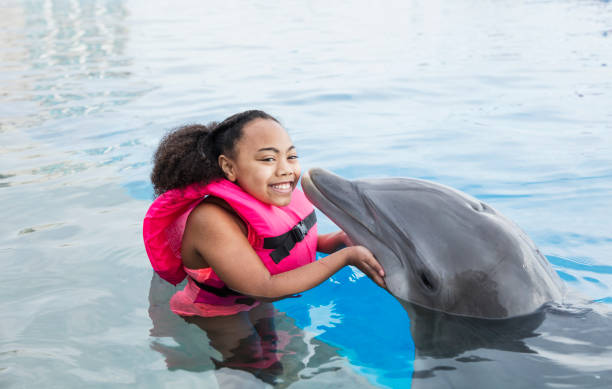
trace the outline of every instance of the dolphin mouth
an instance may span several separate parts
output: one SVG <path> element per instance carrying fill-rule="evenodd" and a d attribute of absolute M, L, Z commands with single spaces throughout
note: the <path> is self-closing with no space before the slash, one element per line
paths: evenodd
<path fill-rule="evenodd" d="M 366 230 L 376 238 L 376 234 L 366 225 L 347 211 L 347 207 L 340 204 L 336 196 L 326 190 L 316 183 L 321 178 L 333 178 L 335 184 L 341 183 L 344 188 L 341 188 L 337 191 L 343 193 L 343 195 L 349 196 L 353 193 L 352 184 L 348 181 L 325 170 L 320 168 L 313 168 L 302 175 L 302 186 L 307 197 L 316 207 L 336 222 L 341 229 L 345 230 L 349 226 L 345 226 L 341 219 L 349 219 L 351 223 L 357 224 Z M 354 201 L 363 201 L 355 195 Z"/>
<path fill-rule="evenodd" d="M 322 189 L 317 184 L 316 179 L 316 175 L 321 173 L 323 169 L 313 168 L 302 175 L 302 187 L 307 197 L 317 208 L 321 210 L 325 209 L 332 212 L 334 216 L 339 215 L 346 216 L 358 223 L 361 224 L 341 208 L 329 197 L 324 194 Z"/>
<path fill-rule="evenodd" d="M 302 188 L 307 197 L 317 208 L 331 219 L 336 225 L 349 234 L 354 244 L 365 246 L 372 250 L 371 245 L 362 237 L 364 232 L 368 234 L 393 255 L 383 258 L 377 257 L 377 253 L 373 253 L 385 271 L 385 279 L 387 283 L 387 289 L 391 294 L 407 297 L 398 283 L 394 282 L 400 273 L 396 272 L 389 272 L 386 265 L 393 267 L 389 261 L 397 262 L 398 266 L 405 268 L 406 264 L 402 263 L 400 254 L 396 245 L 388 245 L 379 235 L 373 231 L 373 226 L 369 226 L 356 217 L 359 213 L 360 206 L 364 209 L 370 209 L 361 197 L 362 193 L 352 182 L 325 170 L 320 168 L 313 168 L 302 175 Z M 362 229 L 360 233 L 354 234 L 358 229 Z M 330 184 L 325 186 L 325 182 Z"/>
<path fill-rule="evenodd" d="M 350 225 L 355 225 L 360 227 L 374 238 L 382 243 L 380 236 L 368 225 L 353 215 L 358 212 L 358 208 L 353 204 L 362 204 L 364 209 L 369 209 L 368 206 L 361 197 L 361 192 L 356 189 L 352 182 L 325 170 L 320 168 L 312 168 L 302 176 L 302 186 L 307 197 L 316 207 L 330 218 L 344 231 L 350 231 L 355 229 Z M 352 238 L 355 244 L 367 246 L 367 242 Z M 400 257 L 393 247 L 383 244 L 398 258 Z M 323 187 L 324 180 L 329 180 L 329 187 L 334 190 Z M 400 265 L 404 267 L 400 260 Z"/>
<path fill-rule="evenodd" d="M 354 215 L 359 215 L 360 209 L 367 210 L 372 213 L 376 208 L 375 204 L 371 202 L 357 186 L 352 182 L 321 168 L 312 168 L 302 176 L 302 186 L 307 197 L 314 205 L 336 223 L 342 230 L 350 232 L 357 226 L 374 238 L 392 254 L 391 256 L 377 259 L 385 268 L 384 264 L 390 265 L 391 260 L 403 269 L 409 267 L 413 274 L 420 274 L 419 279 L 424 285 L 428 294 L 436 294 L 439 290 L 439 282 L 431 283 L 436 278 L 430 271 L 424 272 L 425 266 L 416 266 L 414 262 L 420 257 L 416 254 L 417 250 L 410 238 L 398 229 L 397 234 L 405 237 L 402 244 L 410 246 L 415 254 L 413 260 L 402 261 L 403 256 L 399 246 L 386 240 L 376 229 L 376 225 L 367 223 L 368 219 L 372 219 L 371 213 L 361 219 Z M 369 247 L 368 242 L 351 237 L 354 243 Z M 388 220 L 379 215 L 378 220 Z M 385 280 L 389 277 L 390 273 L 386 273 Z M 388 287 L 393 288 L 389 283 Z"/>

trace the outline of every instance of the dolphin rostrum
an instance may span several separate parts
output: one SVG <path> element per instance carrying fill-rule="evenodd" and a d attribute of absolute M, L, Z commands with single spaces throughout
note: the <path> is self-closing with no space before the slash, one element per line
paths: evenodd
<path fill-rule="evenodd" d="M 458 190 L 439 184 L 423 180 L 407 178 L 369 179 L 349 181 L 322 169 L 314 168 L 302 177 L 303 190 L 312 203 L 342 229 L 354 243 L 366 246 L 384 267 L 387 290 L 406 307 L 412 304 L 436 311 L 463 316 L 488 319 L 502 319 L 531 314 L 550 302 L 561 302 L 565 292 L 564 284 L 546 259 L 527 235 L 515 224 L 488 205 Z"/>

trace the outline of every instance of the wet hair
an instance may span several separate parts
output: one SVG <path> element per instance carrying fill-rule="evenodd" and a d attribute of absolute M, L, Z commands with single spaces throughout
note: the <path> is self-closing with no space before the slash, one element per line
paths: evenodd
<path fill-rule="evenodd" d="M 232 115 L 219 123 L 213 122 L 206 125 L 196 124 L 185 125 L 172 130 L 163 137 L 153 157 L 154 166 L 151 175 L 155 195 L 158 196 L 171 189 L 183 188 L 195 182 L 206 184 L 216 179 L 225 177 L 224 173 L 218 164 L 218 157 L 223 154 L 231 158 L 235 158 L 235 146 L 242 136 L 244 126 L 255 119 L 265 119 L 279 122 L 274 117 L 260 110 L 250 110 Z"/>

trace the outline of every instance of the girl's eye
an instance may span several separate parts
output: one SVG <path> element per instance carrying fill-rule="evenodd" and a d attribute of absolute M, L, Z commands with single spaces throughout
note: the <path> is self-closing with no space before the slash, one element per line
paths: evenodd
<path fill-rule="evenodd" d="M 272 157 L 267 157 L 269 158 L 262 158 L 261 161 L 268 162 L 272 162 L 276 160 Z"/>
<path fill-rule="evenodd" d="M 288 159 L 298 159 L 298 155 L 291 155 L 293 156 L 289 156 Z"/>

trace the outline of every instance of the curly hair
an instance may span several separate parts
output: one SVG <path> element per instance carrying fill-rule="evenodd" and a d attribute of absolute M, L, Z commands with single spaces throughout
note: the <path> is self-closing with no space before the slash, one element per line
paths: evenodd
<path fill-rule="evenodd" d="M 193 183 L 199 182 L 206 184 L 216 179 L 223 178 L 224 174 L 218 163 L 219 156 L 223 154 L 235 159 L 235 146 L 242 136 L 244 126 L 254 119 L 266 119 L 278 122 L 274 117 L 260 110 L 250 110 L 232 115 L 221 122 L 212 122 L 206 125 L 194 124 L 181 126 L 172 130 L 163 137 L 153 157 L 154 166 L 151 175 L 155 195 L 158 196 L 171 189 L 183 188 Z"/>

